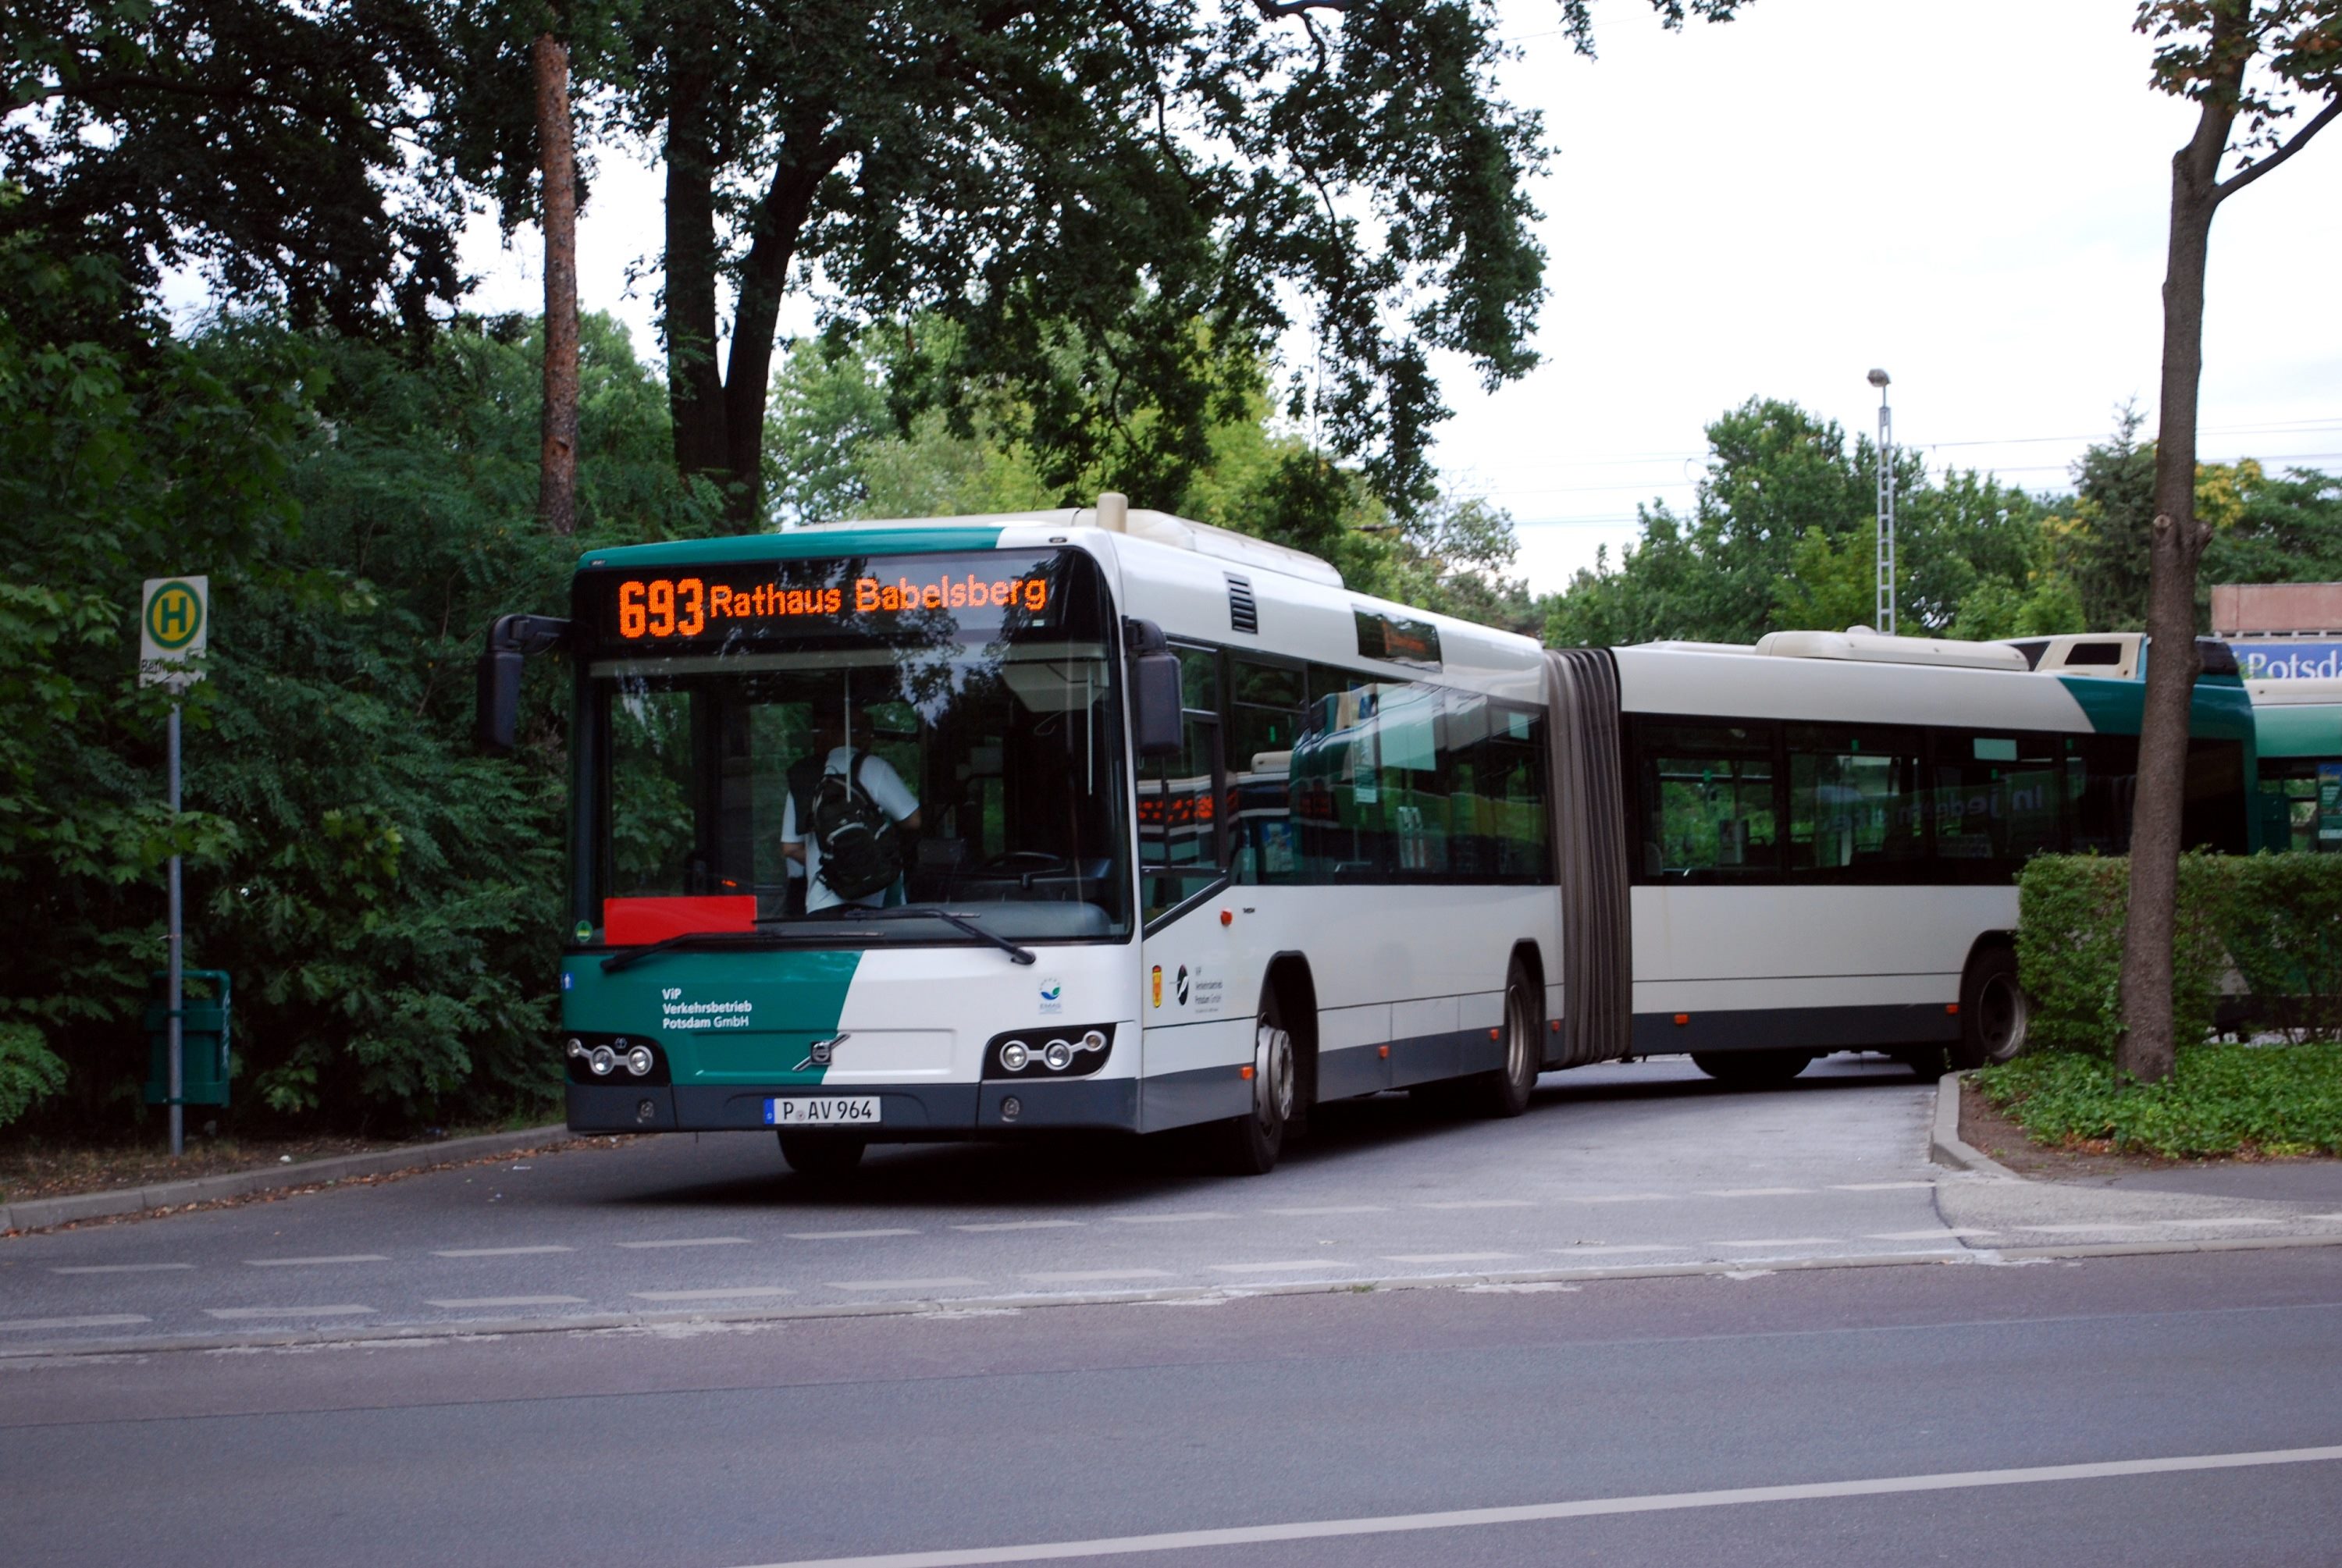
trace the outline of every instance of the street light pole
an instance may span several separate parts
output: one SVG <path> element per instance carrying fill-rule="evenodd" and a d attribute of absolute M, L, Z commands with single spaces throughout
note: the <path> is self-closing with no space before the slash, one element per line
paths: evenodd
<path fill-rule="evenodd" d="M 1896 558 L 1892 424 L 1887 389 L 1892 378 L 1881 368 L 1869 370 L 1867 380 L 1880 392 L 1877 455 L 1877 522 L 1875 581 L 1876 584 L 1875 626 L 1882 634 L 1896 635 Z"/>

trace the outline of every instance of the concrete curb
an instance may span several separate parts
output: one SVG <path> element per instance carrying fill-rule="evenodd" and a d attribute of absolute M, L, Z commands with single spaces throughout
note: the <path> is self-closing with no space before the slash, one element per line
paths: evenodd
<path fill-rule="evenodd" d="M 1216 1304 L 1253 1299 L 1424 1290 L 1535 1291 L 1610 1282 L 1704 1277 L 1746 1279 L 1797 1273 L 1914 1266 L 1993 1267 L 2047 1262 L 2342 1247 L 2342 1236 L 2329 1237 L 2264 1237 L 1736 1260 L 1676 1264 L 1639 1264 L 1296 1282 L 1254 1286 L 1202 1285 L 1055 1293 L 1030 1293 L 906 1301 L 807 1304 L 717 1311 L 701 1309 L 586 1313 L 540 1319 L 482 1319 L 366 1329 L 326 1328 L 265 1333 L 168 1335 L 0 1346 L 0 1363 L 145 1354 L 450 1342 L 554 1333 L 638 1333 L 746 1329 L 823 1320 L 961 1315 L 1062 1307 Z"/>
<path fill-rule="evenodd" d="M 0 1233 L 39 1230 L 76 1222 L 247 1195 L 251 1193 L 428 1167 L 538 1146 L 572 1136 L 566 1124 L 554 1124 L 511 1132 L 469 1137 L 123 1189 L 37 1200 L 0 1206 Z"/>
<path fill-rule="evenodd" d="M 2017 1181 L 2026 1179 L 1961 1140 L 1958 1134 L 1961 1073 L 1945 1074 L 1938 1081 L 1937 1103 L 1930 1138 L 1929 1155 L 1932 1162 L 1955 1170 L 1973 1172 L 2006 1180 Z"/>

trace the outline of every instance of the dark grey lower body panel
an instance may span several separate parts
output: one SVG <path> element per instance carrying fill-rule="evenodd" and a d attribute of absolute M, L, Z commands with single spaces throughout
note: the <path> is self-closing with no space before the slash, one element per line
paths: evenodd
<path fill-rule="evenodd" d="M 1391 1087 L 1389 1063 L 1390 1051 L 1387 1045 L 1371 1044 L 1321 1053 L 1317 1060 L 1317 1094 L 1320 1101 L 1350 1098 L 1380 1092 Z"/>
<path fill-rule="evenodd" d="M 1636 1014 L 1632 1024 L 1634 1054 L 1642 1056 L 1693 1053 L 1805 1049 L 1819 1053 L 1952 1043 L 1960 1037 L 1960 1019 L 1940 1004 L 1877 1004 L 1847 1007 L 1723 1010 L 1687 1014 L 1680 1024 L 1671 1014 Z"/>
<path fill-rule="evenodd" d="M 1482 1028 L 1446 1032 L 1391 1042 L 1391 1087 L 1401 1087 L 1440 1081 L 1500 1069 L 1504 1065 L 1505 1049 L 1500 1034 L 1493 1039 L 1489 1029 Z"/>
<path fill-rule="evenodd" d="M 1225 1119 L 1250 1113 L 1253 1103 L 1253 1084 L 1238 1065 L 1220 1065 L 1148 1077 L 1140 1082 L 1140 1129 L 1149 1133 Z"/>

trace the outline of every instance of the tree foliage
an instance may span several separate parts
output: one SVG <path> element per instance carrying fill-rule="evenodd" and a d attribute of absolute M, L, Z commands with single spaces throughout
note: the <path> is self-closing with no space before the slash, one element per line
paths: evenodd
<path fill-rule="evenodd" d="M 392 319 L 417 332 L 461 294 L 455 246 L 464 208 L 453 162 L 436 147 L 436 124 L 455 71 L 431 0 L 339 0 L 314 6 L 280 0 L 16 0 L 0 13 L 0 166 L 24 198 L 0 215 L 5 228 L 39 231 L 75 253 L 109 255 L 125 278 L 150 295 L 165 272 L 185 266 L 205 273 L 220 298 L 278 300 L 294 319 L 362 332 Z"/>
<path fill-rule="evenodd" d="M 115 1118 L 145 1074 L 139 1014 L 162 954 L 162 864 L 175 850 L 187 857 L 189 961 L 236 974 L 239 1115 L 315 1111 L 340 1123 L 499 1114 L 545 1094 L 555 1070 L 544 1051 L 563 876 L 562 762 L 552 673 L 535 694 L 531 764 L 506 767 L 472 755 L 470 662 L 479 627 L 495 610 L 561 610 L 572 554 L 535 527 L 536 363 L 529 333 L 472 326 L 445 335 L 420 363 L 351 339 L 227 319 L 186 341 L 144 319 L 135 357 L 70 335 L 92 314 L 133 313 L 121 275 L 104 258 L 62 261 L 19 238 L 0 245 L 0 285 L 15 305 L 0 324 L 0 507 L 11 519 L 0 561 L 0 1018 L 16 1083 L 50 1054 L 68 1069 L 63 1096 L 35 1118 Z M 591 543 L 711 527 L 716 509 L 671 478 L 660 390 L 606 320 L 587 323 L 580 494 Z M 134 611 L 139 578 L 191 571 L 211 575 L 215 628 L 206 678 L 188 694 L 185 814 L 175 823 L 162 804 L 163 694 L 135 685 Z"/>
<path fill-rule="evenodd" d="M 1060 493 L 1112 452 L 1130 494 L 1160 497 L 1208 461 L 1205 432 L 1249 394 L 1252 372 L 1297 326 L 1317 343 L 1317 363 L 1283 393 L 1317 419 L 1325 444 L 1404 509 L 1429 497 L 1426 434 L 1444 414 L 1430 359 L 1453 352 L 1490 385 L 1525 371 L 1544 266 L 1524 185 L 1544 160 L 1537 119 L 1497 96 L 1494 71 L 1505 55 L 1496 8 L 1479 0 L 1388 0 L 1385 3 L 1152 0 L 982 8 L 949 0 L 902 0 L 876 11 L 828 0 L 774 10 L 722 0 L 645 0 L 629 25 L 626 66 L 609 77 L 633 131 L 661 147 L 666 162 L 664 322 L 678 464 L 733 485 L 736 516 L 758 515 L 766 394 L 783 295 L 812 284 L 830 317 L 858 325 L 927 314 L 949 319 L 946 388 L 1007 379 L 1023 390 L 1016 436 Z M 1565 17 L 1589 42 L 1585 5 L 1570 0 Z M 1696 0 L 1689 13 L 1722 20 L 1730 3 Z M 1671 25 L 1684 21 L 1682 0 L 1654 0 Z"/>

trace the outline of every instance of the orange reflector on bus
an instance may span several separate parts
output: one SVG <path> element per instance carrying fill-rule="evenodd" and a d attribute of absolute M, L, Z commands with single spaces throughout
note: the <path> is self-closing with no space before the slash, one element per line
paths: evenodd
<path fill-rule="evenodd" d="M 1673 1021 L 1675 1024 L 1679 1026 L 1688 1024 L 1690 1014 L 1679 1013 L 1673 1015 Z"/>
<path fill-rule="evenodd" d="M 1500 1039 L 1500 1030 L 1496 1028 L 1491 1028 L 1489 1031 L 1489 1038 L 1493 1041 Z"/>
<path fill-rule="evenodd" d="M 1561 1028 L 1561 1021 L 1556 1019 L 1550 1022 L 1549 1027 L 1552 1032 L 1559 1032 Z"/>
<path fill-rule="evenodd" d="M 1390 1047 L 1386 1044 L 1378 1046 L 1378 1059 L 1387 1060 L 1390 1054 Z"/>
<path fill-rule="evenodd" d="M 1240 1079 L 1248 1080 L 1253 1078 L 1255 1072 L 1254 1065 L 1246 1064 L 1239 1068 Z"/>
<path fill-rule="evenodd" d="M 1955 1003 L 1946 1004 L 1945 1011 L 1948 1015 L 1957 1015 L 1959 1011 L 1959 1004 Z"/>

